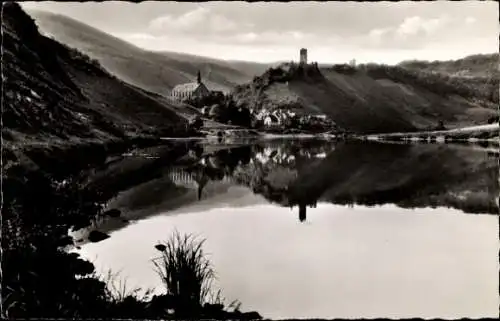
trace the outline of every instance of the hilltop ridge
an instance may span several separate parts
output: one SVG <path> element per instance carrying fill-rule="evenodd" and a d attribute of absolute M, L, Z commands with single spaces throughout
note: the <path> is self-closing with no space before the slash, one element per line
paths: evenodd
<path fill-rule="evenodd" d="M 398 65 L 405 68 L 417 70 L 442 73 L 451 75 L 475 77 L 494 77 L 498 78 L 499 74 L 500 74 L 499 67 L 500 62 L 498 53 L 491 53 L 489 54 L 477 54 L 468 56 L 457 60 L 437 61 L 413 60 L 408 60 L 400 62 Z"/>

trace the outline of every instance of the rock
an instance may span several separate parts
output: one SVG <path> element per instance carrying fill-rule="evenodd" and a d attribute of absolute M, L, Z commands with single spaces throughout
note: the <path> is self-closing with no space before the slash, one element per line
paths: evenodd
<path fill-rule="evenodd" d="M 156 246 L 155 244 L 155 248 L 159 251 L 161 252 L 165 251 L 166 247 L 165 245 L 161 244 L 157 244 Z"/>
<path fill-rule="evenodd" d="M 106 239 L 110 237 L 108 234 L 98 231 L 94 230 L 89 233 L 88 240 L 91 242 L 99 242 Z"/>

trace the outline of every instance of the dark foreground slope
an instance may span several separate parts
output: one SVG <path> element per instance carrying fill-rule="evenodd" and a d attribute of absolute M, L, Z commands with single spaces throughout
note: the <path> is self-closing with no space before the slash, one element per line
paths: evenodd
<path fill-rule="evenodd" d="M 3 66 L 5 95 L 2 133 L 6 149 L 4 153 L 4 166 L 9 166 L 9 161 L 15 161 L 21 150 L 26 151 L 37 146 L 44 148 L 56 146 L 60 147 L 75 146 L 90 143 L 98 144 L 111 141 L 117 141 L 145 136 L 154 136 L 173 133 L 182 134 L 179 130 L 184 127 L 184 121 L 164 103 L 109 74 L 95 61 L 77 51 L 39 34 L 38 29 L 33 20 L 15 3 L 4 4 L 2 24 L 3 34 Z"/>
<path fill-rule="evenodd" d="M 450 128 L 487 123 L 488 119 L 496 114 L 492 101 L 478 97 L 471 97 L 470 90 L 465 93 L 458 90 L 447 90 L 454 85 L 446 86 L 447 91 L 443 92 L 436 84 L 429 86 L 422 81 L 418 82 L 408 77 L 402 77 L 383 66 L 364 68 L 351 68 L 347 66 L 335 66 L 321 69 L 314 65 L 302 66 L 283 64 L 276 68 L 270 69 L 260 77 L 256 77 L 252 83 L 236 87 L 234 94 L 237 101 L 252 108 L 273 110 L 279 108 L 289 108 L 306 113 L 323 113 L 328 115 L 341 127 L 347 130 L 362 133 L 403 132 L 432 129 L 441 121 Z"/>
<path fill-rule="evenodd" d="M 144 50 L 83 23 L 64 16 L 41 11 L 29 11 L 30 15 L 35 18 L 43 33 L 50 35 L 60 42 L 80 50 L 84 53 L 97 60 L 110 72 L 129 83 L 133 84 L 146 90 L 165 95 L 177 84 L 190 82 L 196 79 L 197 70 L 200 70 L 205 82 L 210 89 L 219 90 L 228 90 L 235 85 L 247 82 L 254 76 L 263 73 L 268 66 L 263 64 L 254 63 L 230 62 L 180 53 L 166 52 L 153 52 Z"/>

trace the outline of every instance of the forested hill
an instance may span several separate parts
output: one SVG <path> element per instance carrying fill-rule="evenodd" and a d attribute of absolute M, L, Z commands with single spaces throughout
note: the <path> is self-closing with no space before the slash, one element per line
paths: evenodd
<path fill-rule="evenodd" d="M 397 66 L 413 72 L 415 78 L 419 78 L 422 83 L 426 82 L 431 86 L 437 85 L 441 89 L 443 86 L 452 87 L 462 92 L 468 92 L 467 96 L 476 98 L 487 102 L 489 101 L 493 103 L 490 107 L 497 109 L 499 103 L 500 67 L 499 53 L 493 53 L 491 54 L 481 54 L 471 55 L 458 60 L 438 61 L 423 61 L 415 60 L 402 62 Z"/>
<path fill-rule="evenodd" d="M 498 78 L 500 73 L 499 68 L 499 53 L 492 53 L 490 54 L 481 54 L 471 55 L 457 60 L 435 61 L 410 60 L 401 62 L 399 66 L 420 71 L 424 71 L 435 72 L 458 76 L 485 77 L 493 77 Z"/>

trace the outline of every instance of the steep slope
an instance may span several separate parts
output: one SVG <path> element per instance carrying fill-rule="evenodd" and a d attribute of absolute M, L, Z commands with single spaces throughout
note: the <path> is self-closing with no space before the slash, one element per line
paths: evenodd
<path fill-rule="evenodd" d="M 17 3 L 5 3 L 3 11 L 2 27 L 3 33 L 3 47 L 4 101 L 2 133 L 6 150 L 3 160 L 16 160 L 13 151 L 26 150 L 34 146 L 64 146 L 114 141 L 148 135 L 181 134 L 185 122 L 166 104 L 161 102 L 150 95 L 116 78 L 108 73 L 95 61 L 77 51 L 39 34 L 38 29 L 34 22 L 20 7 Z"/>
<path fill-rule="evenodd" d="M 146 90 L 164 95 L 169 93 L 174 86 L 180 83 L 190 82 L 196 79 L 197 70 L 200 70 L 203 78 L 210 89 L 227 91 L 234 86 L 248 81 L 254 76 L 262 73 L 269 66 L 257 63 L 229 62 L 198 56 L 169 52 L 154 52 L 143 50 L 108 34 L 83 23 L 61 15 L 40 11 L 29 11 L 30 15 L 35 18 L 42 32 L 54 38 L 58 41 L 80 50 L 91 57 L 98 60 L 107 70 L 123 80 Z"/>
<path fill-rule="evenodd" d="M 494 116 L 496 111 L 467 96 L 461 96 L 456 92 L 449 92 L 445 95 L 421 84 L 409 82 L 384 74 L 375 74 L 369 70 L 338 66 L 319 69 L 317 65 L 309 65 L 305 67 L 297 65 L 283 64 L 277 68 L 272 68 L 260 77 L 256 77 L 252 83 L 236 87 L 233 93 L 238 103 L 257 109 L 291 108 L 306 113 L 323 113 L 328 115 L 341 127 L 347 130 L 362 133 L 405 132 L 433 128 L 441 121 L 449 128 L 486 123 L 488 118 Z"/>

